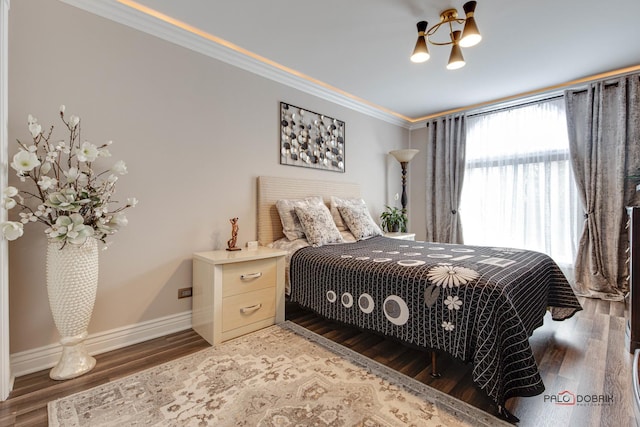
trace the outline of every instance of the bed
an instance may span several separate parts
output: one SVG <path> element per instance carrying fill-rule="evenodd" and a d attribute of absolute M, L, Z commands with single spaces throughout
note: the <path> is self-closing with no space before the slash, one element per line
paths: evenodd
<path fill-rule="evenodd" d="M 458 359 L 473 364 L 473 380 L 496 404 L 500 413 L 507 419 L 513 416 L 504 408 L 505 401 L 511 397 L 536 395 L 544 392 L 544 387 L 528 339 L 535 329 L 542 325 L 545 312 L 550 309 L 554 320 L 565 320 L 582 309 L 569 284 L 557 265 L 547 256 L 541 253 L 510 248 L 497 248 L 399 240 L 381 236 L 375 236 L 364 240 L 340 244 L 329 244 L 316 247 L 298 244 L 290 253 L 288 275 L 290 300 L 329 319 L 394 338 L 408 345 L 445 352 Z M 306 180 L 291 180 L 273 177 L 258 177 L 258 234 L 261 244 L 272 244 L 284 241 L 282 227 L 275 203 L 279 200 L 318 195 L 327 203 L 332 195 L 342 197 L 359 197 L 359 188 L 356 184 Z"/>

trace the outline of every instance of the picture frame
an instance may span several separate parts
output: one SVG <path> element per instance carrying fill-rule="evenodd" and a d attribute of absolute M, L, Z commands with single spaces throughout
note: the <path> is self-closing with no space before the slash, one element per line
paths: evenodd
<path fill-rule="evenodd" d="M 280 164 L 345 173 L 345 122 L 326 115 L 321 114 L 284 102 L 280 102 Z"/>

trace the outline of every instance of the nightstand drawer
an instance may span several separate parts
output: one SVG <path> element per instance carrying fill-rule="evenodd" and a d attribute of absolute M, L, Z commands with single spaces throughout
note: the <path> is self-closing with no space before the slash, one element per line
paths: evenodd
<path fill-rule="evenodd" d="M 222 308 L 222 331 L 225 332 L 262 320 L 270 318 L 275 318 L 276 307 L 275 290 L 275 286 L 251 292 L 231 296 L 223 299 Z"/>
<path fill-rule="evenodd" d="M 263 259 L 227 264 L 223 266 L 223 275 L 222 296 L 226 297 L 276 286 L 276 262 L 274 258 L 269 259 Z"/>

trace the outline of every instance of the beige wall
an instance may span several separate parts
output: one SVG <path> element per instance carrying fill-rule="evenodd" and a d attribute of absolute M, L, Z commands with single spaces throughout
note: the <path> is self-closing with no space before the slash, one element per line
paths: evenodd
<path fill-rule="evenodd" d="M 33 113 L 44 127 L 58 122 L 57 108 L 65 103 L 68 114 L 78 114 L 82 120 L 83 138 L 96 143 L 113 140 L 112 161 L 123 159 L 130 172 L 119 181 L 118 194 L 122 200 L 132 195 L 141 200 L 137 208 L 128 211 L 129 225 L 114 237 L 110 249 L 101 253 L 99 290 L 89 332 L 96 333 L 190 310 L 191 299 L 177 300 L 177 289 L 191 285 L 191 254 L 195 251 L 223 248 L 230 235 L 229 217 L 240 217 L 239 245 L 256 239 L 255 177 L 262 175 L 358 182 L 375 217 L 400 187 L 400 167 L 386 152 L 408 146 L 408 131 L 244 71 L 56 1 L 46 0 L 20 0 L 11 3 L 9 44 L 9 141 L 28 138 L 26 116 Z M 42 226 L 29 224 L 23 237 L 10 244 L 10 327 L 12 353 L 37 348 L 58 341 L 48 305 L 44 277 L 45 240 Z M 346 121 L 346 174 L 279 165 L 279 105 L 281 100 Z M 10 155 L 17 150 L 15 144 L 10 144 Z M 10 179 L 17 186 L 13 170 Z"/>
<path fill-rule="evenodd" d="M 426 154 L 427 134 L 426 126 L 411 131 L 410 138 L 410 148 L 418 149 L 419 151 L 409 165 L 408 177 L 409 187 L 409 201 L 408 205 L 409 217 L 409 227 L 410 231 L 416 233 L 416 240 L 424 240 L 426 237 L 426 205 L 428 197 L 426 193 L 426 166 L 427 158 Z"/>

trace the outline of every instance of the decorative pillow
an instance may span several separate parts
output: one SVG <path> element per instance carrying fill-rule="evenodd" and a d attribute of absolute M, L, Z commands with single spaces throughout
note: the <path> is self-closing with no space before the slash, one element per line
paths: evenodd
<path fill-rule="evenodd" d="M 295 206 L 320 205 L 324 205 L 322 198 L 318 196 L 319 197 L 310 197 L 303 199 L 281 199 L 276 202 L 276 206 L 282 223 L 284 235 L 291 241 L 305 237 L 304 231 L 295 212 Z"/>
<path fill-rule="evenodd" d="M 344 222 L 342 217 L 338 209 L 339 206 L 367 206 L 364 200 L 360 198 L 349 198 L 345 199 L 334 196 L 331 196 L 330 208 L 333 219 L 339 231 L 347 230 L 347 226 Z"/>
<path fill-rule="evenodd" d="M 345 243 L 349 243 L 356 242 L 357 240 L 353 234 L 348 230 L 343 230 L 345 231 L 340 231 L 340 233 Z"/>
<path fill-rule="evenodd" d="M 313 246 L 320 246 L 331 243 L 343 243 L 344 241 L 332 218 L 330 211 L 324 204 L 318 205 L 312 204 L 295 206 L 295 212 L 298 217 L 303 229 L 308 242 Z"/>
<path fill-rule="evenodd" d="M 366 206 L 359 205 L 361 206 L 338 206 L 338 209 L 346 225 L 357 240 L 360 240 L 382 234 L 380 227 L 373 220 Z"/>

